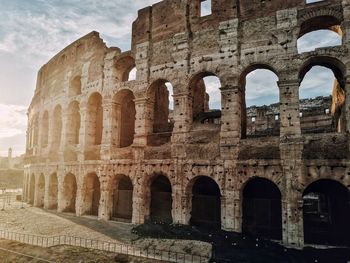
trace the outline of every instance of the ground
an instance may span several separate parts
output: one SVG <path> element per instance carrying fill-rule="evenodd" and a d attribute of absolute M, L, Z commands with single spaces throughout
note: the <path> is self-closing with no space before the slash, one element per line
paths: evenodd
<path fill-rule="evenodd" d="M 319 249 L 307 248 L 300 250 L 286 248 L 277 243 L 236 233 L 198 228 L 189 226 L 182 226 L 156 225 L 149 223 L 136 227 L 130 224 L 111 221 L 106 222 L 97 220 L 96 217 L 77 217 L 73 214 L 52 212 L 38 208 L 25 206 L 22 210 L 18 204 L 16 208 L 6 207 L 0 214 L 0 228 L 9 231 L 47 236 L 67 235 L 120 243 L 132 244 L 138 247 L 153 249 L 169 250 L 198 255 L 207 255 L 211 253 L 212 243 L 214 248 L 213 252 L 214 256 L 213 262 L 256 263 L 331 263 L 350 263 L 350 249 Z M 116 254 L 89 250 L 65 246 L 46 249 L 24 245 L 7 241 L 0 241 L 0 248 L 8 248 L 48 259 L 63 260 L 57 262 L 79 262 L 80 258 L 85 262 L 124 262 L 115 260 Z M 0 251 L 0 262 L 4 262 L 1 257 L 7 253 Z M 16 260 L 6 262 L 21 262 L 20 259 Z M 16 257 L 14 255 L 5 258 Z"/>
<path fill-rule="evenodd" d="M 4 210 L 0 211 L 0 230 L 6 230 L 12 232 L 31 234 L 46 236 L 58 236 L 62 235 L 79 237 L 117 243 L 130 244 L 142 248 L 151 250 L 155 249 L 159 250 L 176 252 L 206 256 L 210 255 L 212 247 L 211 244 L 202 241 L 184 240 L 178 240 L 169 239 L 159 240 L 155 238 L 144 238 L 132 233 L 133 225 L 119 222 L 110 221 L 106 222 L 97 220 L 97 217 L 86 216 L 78 217 L 69 213 L 57 213 L 25 205 L 22 210 L 20 204 L 15 203 L 11 205 L 15 207 L 7 206 Z"/>
<path fill-rule="evenodd" d="M 31 262 L 31 263 L 38 262 L 46 262 L 45 259 L 47 262 L 66 263 L 113 263 L 125 263 L 129 262 L 138 263 L 156 263 L 161 261 L 149 260 L 112 253 L 96 250 L 66 246 L 59 246 L 48 248 L 44 248 L 22 244 L 10 241 L 0 240 L 0 262 L 5 263 L 10 263 L 14 262 L 18 263 Z M 13 252 L 18 252 L 27 256 L 16 254 Z M 5 250 L 12 250 L 10 252 Z"/>

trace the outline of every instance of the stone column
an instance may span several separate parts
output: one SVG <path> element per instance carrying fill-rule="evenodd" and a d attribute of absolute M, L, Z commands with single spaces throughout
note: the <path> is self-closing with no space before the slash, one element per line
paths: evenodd
<path fill-rule="evenodd" d="M 232 156 L 234 148 L 237 144 L 241 137 L 242 129 L 242 90 L 237 86 L 233 86 L 227 85 L 221 88 L 222 103 L 222 107 L 221 112 L 222 112 L 221 121 L 220 144 L 221 148 L 221 157 L 225 159 L 232 159 Z"/>
<path fill-rule="evenodd" d="M 117 137 L 119 134 L 117 129 L 117 125 L 116 112 L 118 105 L 113 100 L 109 99 L 104 101 L 103 106 L 103 129 L 101 151 L 101 158 L 105 160 L 110 160 L 111 158 L 112 150 L 111 152 L 112 146 L 117 144 Z"/>
<path fill-rule="evenodd" d="M 300 80 L 285 80 L 283 81 L 279 81 L 278 84 L 280 92 L 280 138 L 291 138 L 300 137 L 301 134 L 299 102 L 299 88 Z"/>
<path fill-rule="evenodd" d="M 345 94 L 345 103 L 344 107 L 345 111 L 345 129 L 348 134 L 350 131 L 350 75 L 348 75 L 344 78 L 345 88 L 344 86 Z M 350 32 L 349 33 L 350 35 Z"/>
<path fill-rule="evenodd" d="M 145 222 L 146 212 L 145 206 L 146 200 L 146 198 L 150 198 L 150 192 L 148 197 L 147 192 L 147 191 L 151 191 L 149 189 L 145 189 L 140 182 L 142 181 L 139 177 L 139 180 L 136 180 L 137 184 L 134 184 L 133 193 L 133 205 L 132 220 L 132 224 L 142 224 Z"/>
<path fill-rule="evenodd" d="M 84 161 L 85 157 L 84 155 L 86 148 L 88 145 L 88 136 L 87 126 L 88 120 L 87 118 L 89 117 L 87 112 L 88 108 L 86 104 L 86 103 L 80 105 L 80 110 L 81 122 L 79 138 L 79 146 L 78 146 L 80 151 L 78 155 L 78 161 Z"/>
<path fill-rule="evenodd" d="M 61 162 L 65 161 L 64 160 L 64 153 L 65 149 L 68 144 L 67 139 L 67 130 L 71 128 L 69 127 L 68 126 L 68 118 L 69 114 L 68 111 L 68 107 L 64 107 L 66 108 L 62 108 L 62 129 L 60 145 L 59 147 L 60 157 Z"/>
<path fill-rule="evenodd" d="M 64 173 L 57 173 L 58 181 L 58 203 L 57 212 L 63 212 L 64 208 L 65 210 L 66 203 L 64 197 Z"/>
<path fill-rule="evenodd" d="M 302 168 L 303 164 L 302 160 L 303 144 L 302 142 L 293 141 L 291 142 L 283 142 L 280 144 L 281 158 L 283 169 L 283 173 L 285 180 L 285 190 L 283 191 L 282 202 L 282 213 L 283 243 L 291 246 L 302 247 L 304 242 L 303 233 L 303 219 L 302 198 L 299 187 L 299 181 L 302 176 Z"/>
<path fill-rule="evenodd" d="M 111 219 L 112 212 L 113 206 L 113 187 L 108 183 L 101 183 L 101 193 L 99 207 L 99 213 L 98 217 L 100 220 L 104 220 L 107 221 Z"/>
<path fill-rule="evenodd" d="M 186 92 L 174 94 L 174 114 L 173 114 L 175 122 L 171 140 L 172 142 L 172 156 L 179 158 L 186 158 L 186 149 L 184 143 L 185 143 L 192 126 L 193 118 L 192 99 L 189 93 Z"/>
<path fill-rule="evenodd" d="M 153 128 L 152 126 L 153 110 L 153 102 L 145 98 L 141 98 L 143 99 L 134 99 L 136 111 L 135 129 L 135 133 L 134 140 L 133 144 L 137 146 L 146 146 L 147 144 L 147 139 L 148 135 L 152 132 Z"/>

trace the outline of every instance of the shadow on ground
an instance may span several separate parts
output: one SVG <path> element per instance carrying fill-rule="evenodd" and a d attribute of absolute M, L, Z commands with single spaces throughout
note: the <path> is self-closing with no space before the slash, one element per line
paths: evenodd
<path fill-rule="evenodd" d="M 143 225 L 135 227 L 132 232 L 142 237 L 174 239 L 193 239 L 208 242 L 213 245 L 213 257 L 211 262 L 254 263 L 350 263 L 350 248 L 316 249 L 307 247 L 302 250 L 290 249 L 282 246 L 277 243 L 232 232 L 228 232 L 220 230 L 211 230 L 191 226 L 159 225 L 149 222 Z"/>
<path fill-rule="evenodd" d="M 70 221 L 74 223 L 88 228 L 92 230 L 100 233 L 118 241 L 125 243 L 129 243 L 133 240 L 137 238 L 137 235 L 133 234 L 132 231 L 133 225 L 127 223 L 108 221 L 99 221 L 96 217 L 92 217 L 88 216 L 78 217 L 71 213 L 59 213 L 51 211 L 46 211 L 57 216 L 65 219 Z"/>

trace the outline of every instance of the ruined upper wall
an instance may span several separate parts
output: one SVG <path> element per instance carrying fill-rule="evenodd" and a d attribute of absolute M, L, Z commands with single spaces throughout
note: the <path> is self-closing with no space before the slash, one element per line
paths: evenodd
<path fill-rule="evenodd" d="M 104 42 L 100 37 L 98 32 L 92 32 L 74 42 L 65 48 L 56 55 L 47 63 L 42 67 L 38 73 L 37 84 L 34 97 L 31 105 L 41 102 L 44 102 L 47 98 L 58 97 L 64 95 L 68 88 L 70 82 L 74 77 L 79 76 L 83 78 L 86 77 L 86 82 L 92 82 L 96 80 L 101 79 L 103 71 L 102 65 L 107 48 Z"/>
<path fill-rule="evenodd" d="M 132 46 L 143 43 L 150 40 L 156 42 L 168 39 L 178 33 L 186 31 L 196 32 L 202 30 L 218 26 L 220 22 L 227 21 L 234 18 L 238 18 L 243 21 L 274 15 L 276 11 L 305 5 L 305 0 L 238 0 L 234 1 L 230 0 L 212 0 L 212 14 L 208 16 L 200 17 L 200 0 L 190 0 L 186 1 L 176 0 L 165 0 L 149 7 L 139 10 L 138 17 L 133 24 Z"/>

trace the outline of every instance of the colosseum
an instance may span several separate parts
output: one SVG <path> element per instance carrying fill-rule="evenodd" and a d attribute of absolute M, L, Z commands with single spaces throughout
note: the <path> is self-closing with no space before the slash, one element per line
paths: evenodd
<path fill-rule="evenodd" d="M 118 220 L 138 225 L 148 221 L 220 228 L 229 231 L 248 233 L 279 241 L 288 246 L 302 247 L 306 244 L 350 245 L 350 164 L 349 160 L 350 102 L 350 33 L 350 0 L 326 0 L 313 3 L 303 0 L 164 0 L 158 3 L 140 10 L 132 26 L 131 50 L 123 52 L 118 47 L 107 47 L 97 32 L 92 32 L 66 47 L 41 68 L 38 74 L 36 90 L 28 111 L 28 120 L 24 190 L 24 200 L 36 207 L 74 213 L 78 216 L 93 215 L 100 220 Z M 248 107 L 246 101 L 246 75 L 258 69 L 265 69 L 273 72 L 278 78 L 279 101 L 273 105 L 261 107 Z M 314 66 L 323 66 L 334 72 L 334 96 L 305 101 L 299 99 L 299 86 L 306 75 Z M 341 37 L 342 45 L 319 48 L 309 52 L 298 53 L 297 41 L 306 34 L 323 29 L 331 30 Z M 204 79 L 210 76 L 220 79 L 221 109 L 211 109 Z M 201 6 L 206 2 L 211 2 L 211 10 L 205 15 Z M 317 105 L 304 111 L 308 103 Z M 135 67 L 135 80 L 130 76 Z"/>

